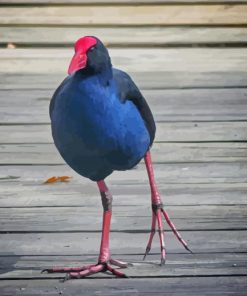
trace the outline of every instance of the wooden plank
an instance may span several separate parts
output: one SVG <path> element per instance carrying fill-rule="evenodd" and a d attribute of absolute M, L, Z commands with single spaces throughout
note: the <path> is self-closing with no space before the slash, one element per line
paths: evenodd
<path fill-rule="evenodd" d="M 156 163 L 181 162 L 225 162 L 246 161 L 246 143 L 155 143 L 152 148 L 153 161 Z"/>
<path fill-rule="evenodd" d="M 35 0 L 35 2 L 32 0 L 0 0 L 0 4 L 9 5 L 28 5 L 26 4 L 33 5 L 42 4 L 46 5 L 53 4 L 51 5 L 57 4 L 70 5 L 77 4 L 84 5 L 82 4 L 89 5 L 87 4 L 96 5 L 102 5 L 109 4 L 113 5 L 124 4 L 132 5 L 141 4 L 166 4 L 164 5 L 173 4 L 209 4 L 215 4 L 219 3 L 228 4 L 236 4 L 243 3 L 243 4 L 247 3 L 247 0 L 153 0 L 155 1 L 149 0 L 113 0 L 70 0 L 69 3 L 65 0 Z"/>
<path fill-rule="evenodd" d="M 247 276 L 246 262 L 244 261 L 245 257 L 240 255 L 230 256 L 220 256 L 218 255 L 215 261 L 209 259 L 209 255 L 207 259 L 196 256 L 197 260 L 194 258 L 190 261 L 189 257 L 186 261 L 181 258 L 183 256 L 178 256 L 178 260 L 166 264 L 165 267 L 160 267 L 157 259 L 153 264 L 149 262 L 144 262 L 140 259 L 134 262 L 132 266 L 124 270 L 129 277 L 138 278 L 152 277 L 151 278 L 163 277 L 202 276 L 241 276 Z M 31 257 L 26 259 L 28 262 L 28 259 L 32 261 L 38 259 L 38 263 L 31 264 L 27 262 L 25 268 L 17 268 L 8 272 L 8 268 L 4 273 L 0 275 L 0 279 L 36 279 L 40 278 L 41 279 L 64 278 L 65 274 L 40 274 L 41 269 L 50 267 L 50 264 L 57 264 L 54 266 L 62 266 L 66 265 L 75 266 L 80 266 L 80 264 L 87 264 L 92 262 L 92 260 L 97 261 L 97 258 L 90 256 L 86 262 L 80 257 L 74 258 L 67 258 L 63 261 L 63 257 L 54 259 L 49 257 L 39 259 L 33 258 Z M 18 257 L 13 257 L 8 259 L 11 264 L 16 261 L 16 265 L 21 265 L 26 263 L 19 263 Z M 100 274 L 92 275 L 92 278 L 96 278 L 109 277 L 106 275 Z M 73 260 L 80 260 L 79 262 Z M 131 257 L 132 261 L 134 256 Z"/>
<path fill-rule="evenodd" d="M 54 296 L 58 294 L 64 295 L 77 296 L 81 294 L 83 288 L 83 295 L 88 296 L 95 294 L 99 294 L 103 296 L 110 296 L 122 294 L 127 296 L 135 294 L 138 295 L 152 295 L 162 293 L 162 295 L 174 295 L 193 296 L 198 296 L 198 290 L 201 296 L 213 295 L 214 294 L 223 295 L 230 294 L 228 295 L 245 296 L 246 294 L 246 283 L 247 277 L 243 276 L 239 277 L 235 276 L 231 277 L 228 276 L 222 277 L 208 277 L 164 278 L 124 279 L 112 280 L 111 278 L 107 279 L 99 279 L 95 280 L 87 279 L 83 279 L 83 281 L 67 281 L 66 284 L 60 282 L 56 279 L 40 280 L 10 280 L 0 280 L 0 289 L 3 296 L 15 295 L 16 291 L 20 291 L 21 295 L 25 296 L 29 295 L 42 296 L 46 294 Z"/>
<path fill-rule="evenodd" d="M 246 122 L 236 122 L 231 122 L 158 122 L 157 125 L 156 141 L 159 142 L 218 142 L 225 141 L 229 142 L 236 141 L 246 141 L 247 137 L 246 126 Z M 46 124 L 36 125 L 29 124 L 25 125 L 0 125 L 0 144 L 8 144 L 15 143 L 22 144 L 45 143 L 51 143 L 53 142 L 51 134 L 50 125 Z"/>
<path fill-rule="evenodd" d="M 247 73 L 236 70 L 229 72 L 228 71 L 220 72 L 190 72 L 190 75 L 182 70 L 180 71 L 165 71 L 135 72 L 127 71 L 142 90 L 147 89 L 189 89 L 193 88 L 197 89 L 208 88 L 246 88 L 247 78 Z M 0 89 L 5 90 L 11 90 L 16 89 L 21 90 L 25 89 L 30 90 L 34 90 L 39 89 L 43 90 L 49 89 L 52 91 L 59 85 L 64 78 L 66 74 L 53 74 L 45 73 L 41 74 L 35 73 L 31 74 L 25 73 L 20 74 L 16 73 L 0 73 Z"/>
<path fill-rule="evenodd" d="M 129 72 L 157 72 L 158 69 L 168 72 L 187 72 L 187 76 L 190 73 L 206 73 L 233 72 L 245 73 L 247 66 L 247 52 L 245 48 L 225 48 L 224 50 L 217 48 L 186 48 L 182 49 L 174 48 L 168 48 L 164 49 L 156 48 L 155 49 L 145 48 L 140 49 L 136 48 L 113 48 L 109 50 L 114 66 Z M 66 71 L 73 53 L 70 49 L 53 48 L 43 49 L 33 48 L 35 49 L 0 49 L 0 56 L 1 66 L 0 73 L 10 74 L 17 73 L 26 74 L 31 73 L 42 74 L 47 73 L 52 74 L 59 73 L 67 76 Z"/>
<path fill-rule="evenodd" d="M 13 126 L 0 126 L 1 133 L 0 135 L 1 139 L 1 143 L 21 143 L 24 141 L 28 141 L 28 143 L 51 143 L 52 141 L 50 126 L 50 125 L 20 125 L 15 125 Z"/>
<path fill-rule="evenodd" d="M 218 121 L 247 120 L 247 115 L 245 111 L 247 107 L 247 88 L 233 89 L 193 89 L 171 90 L 164 89 L 158 90 L 143 90 L 142 92 L 149 104 L 156 120 L 157 121 Z M 46 90 L 40 89 L 32 90 L 28 89 L 20 90 L 0 90 L 0 123 L 46 123 L 50 122 L 48 111 L 50 99 L 57 85 L 54 85 L 54 90 Z M 15 107 L 13 111 L 13 104 Z"/>
<path fill-rule="evenodd" d="M 227 4 L 227 3 L 236 4 L 243 3 L 243 4 L 247 3 L 247 0 L 191 0 L 153 0 L 155 1 L 149 0 L 114 0 L 71 0 L 69 3 L 65 0 L 35 0 L 35 2 L 32 1 L 34 0 L 0 0 L 0 4 L 9 5 L 34 5 L 39 4 L 48 5 L 52 4 L 53 5 L 57 4 L 70 5 L 77 4 L 84 5 L 82 4 L 89 5 L 87 4 L 96 5 L 103 5 L 108 4 L 106 5 L 112 4 L 110 5 L 126 4 L 130 5 L 143 4 L 162 4 L 166 5 L 175 4 L 216 4 L 220 3 Z"/>
<path fill-rule="evenodd" d="M 246 17 L 247 9 L 246 5 L 233 4 L 221 5 L 195 5 L 145 5 L 130 6 L 126 5 L 122 6 L 115 6 L 111 5 L 103 6 L 87 6 L 87 10 L 82 6 L 43 6 L 7 7 L 3 6 L 0 10 L 0 24 L 5 25 L 7 24 L 22 25 L 89 25 L 168 25 L 246 25 L 247 23 Z"/>
<path fill-rule="evenodd" d="M 68 167 L 58 166 L 33 166 L 31 167 L 23 166 L 0 167 L 1 171 L 0 203 L 2 207 L 25 206 L 47 206 L 47 204 L 57 206 L 96 206 L 100 211 L 101 205 L 99 194 L 95 184 L 87 179 L 81 177 L 72 171 Z M 164 201 L 166 205 L 221 204 L 246 204 L 246 184 L 242 184 L 246 181 L 246 166 L 243 164 L 238 164 L 228 165 L 224 164 L 198 165 L 166 165 L 165 166 L 155 165 L 155 172 L 159 190 L 163 196 Z M 142 170 L 143 165 L 139 165 L 139 169 L 126 172 L 115 172 L 107 181 L 115 197 L 114 201 L 114 205 L 130 205 L 134 206 L 145 205 L 150 206 L 150 190 L 148 185 L 146 172 Z M 68 184 L 55 184 L 50 186 L 41 184 L 50 176 L 67 175 L 74 177 Z"/>
<path fill-rule="evenodd" d="M 25 176 L 11 175 L 12 171 L 8 169 L 8 176 L 1 179 L 0 196 L 0 203 L 1 207 L 46 207 L 46 205 L 60 207 L 79 207 L 88 206 L 95 207 L 100 210 L 102 206 L 100 197 L 96 186 L 93 182 L 81 177 L 79 182 L 72 181 L 68 184 L 55 184 L 51 186 L 44 186 L 42 183 L 50 172 L 49 168 L 38 176 L 35 170 L 35 177 Z M 163 201 L 166 206 L 176 205 L 246 205 L 247 183 L 191 183 L 193 184 L 183 182 L 179 183 L 179 178 L 176 183 L 168 183 L 166 178 L 163 182 L 159 182 L 159 191 L 163 198 Z M 137 184 L 125 180 L 130 172 L 126 172 L 122 179 L 117 181 L 111 180 L 112 177 L 108 178 L 107 182 L 114 196 L 114 206 L 121 206 L 125 207 L 130 205 L 133 207 L 150 206 L 150 190 L 147 183 L 147 177 L 143 177 L 143 180 L 138 180 Z M 62 170 L 60 175 L 66 172 Z M 119 173 L 114 172 L 114 175 Z"/>
<path fill-rule="evenodd" d="M 169 48 L 165 49 L 155 49 L 145 48 L 141 49 L 135 48 L 122 49 L 112 48 L 109 53 L 115 66 L 126 71 L 135 72 L 140 71 L 144 72 L 155 71 L 161 71 L 169 72 L 180 71 L 184 72 L 188 71 L 187 75 L 191 72 L 220 72 L 231 71 L 246 72 L 247 64 L 247 51 L 243 48 L 225 48 L 224 50 L 217 48 L 197 48 L 173 49 Z M 63 73 L 67 75 L 66 71 L 72 55 L 72 51 L 68 49 L 39 49 L 0 49 L 0 57 L 1 67 L 0 72 L 5 74 L 10 73 L 35 73 L 39 74 L 44 73 Z"/>
<path fill-rule="evenodd" d="M 246 140 L 247 136 L 246 127 L 246 122 L 223 122 L 193 123 L 181 122 L 175 123 L 163 122 L 157 125 L 157 130 L 156 141 L 163 141 L 167 142 L 172 141 L 183 141 L 182 138 L 186 141 L 202 141 L 200 142 L 209 141 L 217 141 L 215 142 L 224 141 L 237 141 Z"/>
<path fill-rule="evenodd" d="M 102 208 L 89 206 L 85 205 L 82 207 L 56 207 L 30 208 L 31 207 L 24 208 L 0 208 L 0 232 L 10 233 L 44 232 L 66 232 L 70 231 L 75 232 L 100 231 L 102 222 Z M 174 223 L 179 231 L 191 231 L 199 230 L 203 231 L 210 230 L 247 230 L 247 227 L 245 222 L 247 206 L 242 205 L 208 206 L 204 205 L 194 206 L 167 206 L 165 207 Z M 150 205 L 140 205 L 139 207 L 127 206 L 114 206 L 111 227 L 112 232 L 142 232 L 149 233 L 151 225 L 151 210 Z M 164 223 L 166 232 L 171 229 Z"/>
<path fill-rule="evenodd" d="M 213 45 L 224 44 L 241 44 L 247 42 L 247 28 L 243 27 L 218 27 L 214 28 L 206 27 L 153 27 L 139 28 L 133 27 L 125 28 L 117 27 L 113 28 L 105 27 L 85 27 L 81 28 L 73 27 L 68 28 L 60 27 L 15 27 L 12 26 L 8 27 L 0 27 L 0 44 L 14 43 L 18 46 L 28 45 L 47 46 L 47 45 L 72 46 L 74 42 L 82 36 L 86 35 L 95 36 L 104 41 L 105 44 L 110 47 L 113 46 L 168 46 L 188 45 L 192 44 L 203 45 L 209 44 Z"/>
<path fill-rule="evenodd" d="M 0 248 L 3 255 L 20 255 L 18 256 L 34 255 L 38 256 L 43 255 L 75 255 L 88 254 L 94 256 L 98 254 L 100 239 L 100 233 L 91 232 L 79 233 L 70 233 L 42 233 L 0 234 Z M 232 253 L 239 252 L 246 252 L 247 235 L 247 231 L 224 231 L 188 231 L 183 233 L 184 239 L 187 240 L 192 250 L 196 253 L 211 253 L 228 252 Z M 128 254 L 132 253 L 137 254 L 136 259 L 141 261 L 148 237 L 148 233 L 133 232 L 135 233 L 112 232 L 111 237 L 111 248 L 112 254 Z M 177 241 L 173 233 L 169 232 L 166 235 L 166 242 L 168 253 L 188 253 Z M 160 249 L 157 236 L 151 253 L 160 253 Z M 122 256 L 117 256 L 120 260 Z M 191 258 L 194 255 L 190 254 Z M 165 271 L 165 269 L 159 271 Z"/>
<path fill-rule="evenodd" d="M 218 121 L 223 120 L 240 120 L 244 119 L 242 110 L 246 109 L 247 99 L 247 93 L 246 89 L 192 89 L 188 90 L 155 90 L 143 91 L 144 96 L 146 97 L 154 113 L 156 120 L 165 121 L 179 121 L 177 120 L 185 121 L 185 118 L 192 121 L 197 120 L 201 121 L 206 120 Z"/>
<path fill-rule="evenodd" d="M 219 143 L 157 143 L 153 146 L 152 151 L 153 156 L 152 158 L 154 163 L 164 163 L 207 162 L 224 162 L 247 161 L 247 155 L 246 151 L 247 147 L 247 143 Z M 26 164 L 32 165 L 35 164 L 48 164 L 52 165 L 57 164 L 64 164 L 64 160 L 62 159 L 54 145 L 55 144 L 0 144 L 0 164 L 19 164 L 17 165 Z"/>
<path fill-rule="evenodd" d="M 80 264 L 85 264 L 85 262 L 92 262 L 97 260 L 97 252 L 89 254 L 65 255 L 26 255 L 22 256 L 18 255 L 1 255 L 0 257 L 1 267 L 6 271 L 12 267 L 17 271 L 23 272 L 24 269 L 31 269 L 34 271 L 43 268 L 47 268 L 51 266 L 80 266 Z M 203 253 L 198 252 L 193 255 L 183 252 L 180 253 L 170 252 L 168 253 L 169 259 L 161 269 L 181 268 L 183 264 L 187 266 L 202 267 L 209 267 L 221 265 L 226 269 L 226 263 L 230 268 L 235 263 L 235 270 L 246 265 L 246 254 L 241 252 L 217 253 Z M 128 262 L 132 262 L 134 268 L 138 268 L 141 264 L 146 265 L 140 257 L 141 253 L 131 253 L 125 252 L 121 254 L 117 253 L 111 254 L 114 258 L 121 256 L 122 260 Z M 159 253 L 150 252 L 148 261 L 152 261 L 154 269 L 159 260 Z M 161 267 L 156 266 L 158 270 Z M 131 266 L 128 268 L 132 269 Z"/>
<path fill-rule="evenodd" d="M 241 183 L 246 182 L 247 176 L 247 167 L 245 163 L 241 162 L 237 162 L 233 163 L 190 163 L 158 164 L 155 165 L 155 170 L 157 183 L 161 186 L 165 184 L 194 184 L 198 183 L 202 184 L 213 183 Z M 83 186 L 84 184 L 88 184 L 89 180 L 80 176 L 66 165 L 39 165 L 25 166 L 21 165 L 7 166 L 2 165 L 0 168 L 0 177 L 3 184 L 9 185 L 11 184 L 7 182 L 11 180 L 13 185 L 17 182 L 25 182 L 27 186 L 35 185 L 37 189 L 43 190 L 46 186 L 42 184 L 46 179 L 52 176 L 58 176 L 62 175 L 73 176 L 73 180 L 68 184 L 74 183 L 78 186 Z M 128 171 L 115 171 L 109 178 L 114 185 L 135 185 L 137 187 L 146 185 L 148 190 L 147 178 L 145 166 L 142 162 L 135 168 Z M 64 184 L 65 188 L 69 189 L 71 185 Z M 94 189 L 96 184 L 91 183 Z M 70 190 L 74 190 L 72 186 Z"/>

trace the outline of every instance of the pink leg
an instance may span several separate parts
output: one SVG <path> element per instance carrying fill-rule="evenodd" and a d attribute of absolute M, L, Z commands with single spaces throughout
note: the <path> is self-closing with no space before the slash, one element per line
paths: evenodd
<path fill-rule="evenodd" d="M 158 223 L 158 229 L 160 241 L 161 253 L 161 264 L 165 263 L 165 255 L 166 257 L 164 238 L 164 233 L 162 219 L 162 214 L 163 214 L 167 223 L 170 227 L 178 239 L 183 245 L 186 249 L 192 253 L 187 244 L 182 238 L 178 231 L 177 231 L 175 226 L 171 221 L 167 213 L 163 208 L 163 206 L 157 187 L 154 176 L 154 172 L 152 164 L 151 156 L 150 151 L 148 151 L 145 156 L 145 163 L 149 179 L 150 186 L 151 190 L 151 198 L 153 214 L 152 215 L 152 224 L 151 231 L 150 235 L 145 254 L 143 260 L 149 252 L 151 248 L 152 242 L 154 236 L 156 224 L 156 220 Z"/>
<path fill-rule="evenodd" d="M 99 263 L 103 262 L 107 262 L 110 258 L 109 247 L 109 240 L 110 228 L 112 209 L 112 196 L 106 185 L 104 181 L 101 181 L 97 182 L 100 192 L 102 200 L 102 203 L 104 211 L 103 217 L 102 232 L 101 243 L 99 256 L 98 261 Z"/>
<path fill-rule="evenodd" d="M 110 266 L 108 262 L 119 267 L 126 268 L 127 264 L 123 262 L 111 259 L 109 249 L 109 239 L 110 227 L 112 210 L 112 196 L 106 185 L 103 180 L 97 182 L 100 192 L 102 200 L 102 203 L 104 211 L 103 216 L 102 233 L 100 249 L 98 260 L 97 264 L 88 265 L 80 267 L 58 268 L 45 269 L 41 272 L 56 273 L 68 273 L 65 279 L 76 278 L 83 278 L 87 276 L 101 272 L 109 271 L 110 272 L 118 277 L 126 277 L 126 275 L 119 271 L 114 269 Z"/>

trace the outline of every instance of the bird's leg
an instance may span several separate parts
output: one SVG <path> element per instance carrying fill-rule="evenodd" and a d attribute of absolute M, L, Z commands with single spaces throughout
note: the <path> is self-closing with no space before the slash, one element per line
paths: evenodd
<path fill-rule="evenodd" d="M 109 245 L 109 241 L 110 227 L 112 211 L 112 196 L 106 185 L 104 181 L 100 181 L 98 182 L 97 182 L 101 196 L 103 209 L 104 210 L 103 215 L 102 234 L 101 241 L 100 252 L 98 260 L 99 263 L 103 262 L 107 262 L 110 258 Z"/>
<path fill-rule="evenodd" d="M 98 260 L 99 263 L 103 262 L 108 262 L 108 261 L 113 265 L 123 268 L 125 268 L 130 264 L 114 259 L 110 258 L 109 244 L 110 224 L 111 220 L 112 208 L 112 196 L 104 181 L 100 181 L 98 182 L 97 182 L 101 196 L 102 200 L 102 204 L 104 212 L 103 215 L 102 236 L 101 241 L 100 252 Z"/>
<path fill-rule="evenodd" d="M 109 264 L 110 263 L 113 265 L 124 268 L 128 266 L 128 264 L 120 261 L 116 260 L 110 258 L 109 243 L 110 225 L 111 221 L 112 207 L 112 196 L 105 183 L 103 180 L 97 182 L 98 187 L 101 195 L 103 208 L 103 214 L 102 233 L 100 249 L 98 260 L 98 263 L 84 266 L 80 267 L 56 268 L 46 269 L 41 272 L 56 273 L 68 273 L 65 279 L 76 278 L 83 278 L 87 276 L 101 272 L 109 271 L 114 275 L 118 277 L 126 277 L 126 275 L 121 272 L 117 270 L 112 268 Z"/>
<path fill-rule="evenodd" d="M 150 185 L 151 191 L 152 214 L 152 223 L 150 235 L 145 254 L 143 260 L 151 249 L 152 242 L 156 229 L 156 221 L 158 225 L 158 230 L 160 242 L 161 252 L 161 266 L 165 261 L 166 253 L 164 239 L 164 233 L 162 219 L 162 215 L 164 215 L 165 220 L 172 230 L 175 235 L 185 248 L 192 253 L 187 244 L 182 238 L 178 231 L 176 229 L 175 225 L 171 221 L 167 213 L 163 208 L 163 204 L 160 197 L 155 180 L 150 151 L 148 151 L 144 157 Z"/>

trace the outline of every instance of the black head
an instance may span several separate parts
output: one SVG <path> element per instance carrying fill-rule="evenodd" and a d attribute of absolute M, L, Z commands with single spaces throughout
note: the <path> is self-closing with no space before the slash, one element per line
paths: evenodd
<path fill-rule="evenodd" d="M 100 73 L 110 68 L 111 68 L 111 61 L 107 50 L 103 43 L 97 38 L 92 36 L 86 36 L 81 38 L 76 42 L 74 47 L 75 49 L 75 53 L 72 59 L 68 70 L 68 74 L 70 75 L 80 70 L 86 71 L 88 73 Z"/>

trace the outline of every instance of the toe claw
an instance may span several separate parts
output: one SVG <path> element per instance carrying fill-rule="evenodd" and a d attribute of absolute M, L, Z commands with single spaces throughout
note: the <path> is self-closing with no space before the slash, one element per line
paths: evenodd
<path fill-rule="evenodd" d="M 149 253 L 151 248 L 149 247 L 147 247 L 145 253 L 143 257 L 143 261 L 144 261 L 146 257 Z"/>
<path fill-rule="evenodd" d="M 164 258 L 162 258 L 160 263 L 160 267 L 161 266 L 165 265 L 166 261 L 166 259 Z"/>
<path fill-rule="evenodd" d="M 186 247 L 184 248 L 192 254 L 194 254 L 194 253 L 188 246 L 184 246 Z"/>
<path fill-rule="evenodd" d="M 63 283 L 67 281 L 72 278 L 70 274 L 68 272 L 62 280 L 61 278 L 61 282 L 63 282 Z"/>

